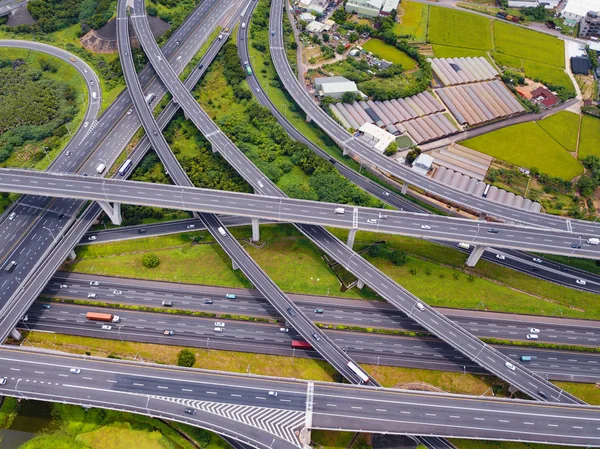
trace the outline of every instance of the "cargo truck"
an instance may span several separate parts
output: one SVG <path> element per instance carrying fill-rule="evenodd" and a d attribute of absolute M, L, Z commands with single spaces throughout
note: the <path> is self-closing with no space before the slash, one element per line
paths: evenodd
<path fill-rule="evenodd" d="M 119 316 L 108 313 L 89 312 L 85 315 L 88 320 L 97 321 L 109 322 L 118 323 L 120 322 L 120 318 Z"/>
<path fill-rule="evenodd" d="M 599 245 L 600 243 L 600 239 L 598 238 L 589 238 L 587 241 L 588 244 L 593 245 Z"/>

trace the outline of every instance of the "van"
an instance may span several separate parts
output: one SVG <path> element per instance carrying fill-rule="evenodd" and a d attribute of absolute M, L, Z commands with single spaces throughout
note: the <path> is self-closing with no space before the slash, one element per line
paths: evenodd
<path fill-rule="evenodd" d="M 335 215 L 336 214 L 343 214 L 345 213 L 345 209 L 340 207 L 336 208 L 334 210 Z"/>
<path fill-rule="evenodd" d="M 222 236 L 226 236 L 227 235 L 226 232 L 223 227 L 218 227 L 218 231 Z"/>
<path fill-rule="evenodd" d="M 520 357 L 520 360 L 523 361 L 530 361 L 532 360 L 531 356 L 528 356 L 524 355 Z"/>
<path fill-rule="evenodd" d="M 529 340 L 536 340 L 540 337 L 536 334 L 529 334 L 525 337 Z"/>
<path fill-rule="evenodd" d="M 214 327 L 214 332 L 223 332 L 223 328 L 219 327 Z"/>
<path fill-rule="evenodd" d="M 245 23 L 242 23 L 241 26 L 242 29 L 245 29 L 246 25 Z"/>
<path fill-rule="evenodd" d="M 459 248 L 467 250 L 470 249 L 470 245 L 467 243 L 462 242 L 458 244 L 458 246 Z"/>
<path fill-rule="evenodd" d="M 5 266 L 4 270 L 9 273 L 11 273 L 16 267 L 18 265 L 17 262 L 13 261 L 11 261 Z"/>
<path fill-rule="evenodd" d="M 172 307 L 173 304 L 172 301 L 168 300 L 163 300 L 162 302 L 162 306 L 168 307 Z"/>
<path fill-rule="evenodd" d="M 289 329 L 287 328 L 280 328 L 279 331 L 281 332 L 288 333 L 289 331 Z"/>
<path fill-rule="evenodd" d="M 92 92 L 92 96 L 93 100 L 96 100 L 97 98 L 97 94 L 94 90 L 94 92 Z"/>
<path fill-rule="evenodd" d="M 231 299 L 236 299 L 236 295 L 234 294 L 229 293 L 225 295 L 226 298 Z"/>
<path fill-rule="evenodd" d="M 95 293 L 89 293 L 87 296 L 87 298 L 89 298 L 93 299 L 97 297 L 97 294 Z"/>
<path fill-rule="evenodd" d="M 106 167 L 106 165 L 102 163 L 96 167 L 96 171 L 98 174 L 102 174 L 104 171 Z"/>
<path fill-rule="evenodd" d="M 592 245 L 599 245 L 600 243 L 600 239 L 598 238 L 590 238 L 587 240 L 587 244 Z"/>

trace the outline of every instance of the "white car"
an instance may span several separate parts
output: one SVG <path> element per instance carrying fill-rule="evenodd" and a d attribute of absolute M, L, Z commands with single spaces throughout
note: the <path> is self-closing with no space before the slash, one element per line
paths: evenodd
<path fill-rule="evenodd" d="M 68 285 L 64 284 L 61 284 L 59 288 L 63 289 L 64 288 L 68 288 Z"/>
<path fill-rule="evenodd" d="M 191 224 L 187 226 L 187 229 L 195 229 L 195 225 L 193 224 Z"/>
<path fill-rule="evenodd" d="M 505 256 L 500 254 L 496 254 L 496 258 L 500 260 L 505 260 Z"/>
<path fill-rule="evenodd" d="M 576 282 L 579 285 L 584 285 L 584 287 L 587 283 L 586 281 L 581 279 L 577 279 Z"/>
<path fill-rule="evenodd" d="M 431 228 L 431 226 L 429 225 L 421 225 L 421 229 L 428 230 L 432 229 Z"/>
<path fill-rule="evenodd" d="M 223 332 L 224 329 L 220 327 L 215 327 L 213 330 L 216 332 Z"/>
<path fill-rule="evenodd" d="M 539 334 L 540 332 L 540 330 L 536 328 L 530 328 L 529 331 L 531 334 Z"/>
<path fill-rule="evenodd" d="M 87 298 L 89 298 L 93 299 L 97 297 L 97 294 L 93 293 L 89 293 L 87 296 Z"/>
<path fill-rule="evenodd" d="M 225 323 L 223 322 L 215 322 L 214 325 L 216 327 L 225 327 Z"/>
<path fill-rule="evenodd" d="M 112 326 L 110 325 L 102 325 L 101 328 L 103 330 L 111 330 L 112 328 Z"/>
<path fill-rule="evenodd" d="M 100 282 L 98 281 L 90 281 L 89 285 L 92 286 L 99 286 L 100 284 Z"/>
<path fill-rule="evenodd" d="M 289 328 L 280 328 L 279 331 L 282 332 L 287 333 L 289 332 Z"/>
<path fill-rule="evenodd" d="M 70 371 L 70 373 L 76 374 L 80 374 L 81 373 L 81 369 L 77 368 L 71 368 Z"/>
<path fill-rule="evenodd" d="M 537 263 L 541 264 L 542 262 L 543 261 L 539 258 L 533 258 L 532 260 Z"/>
<path fill-rule="evenodd" d="M 537 340 L 539 338 L 538 334 L 529 334 L 525 337 L 529 340 Z"/>
<path fill-rule="evenodd" d="M 391 194 L 389 192 L 385 191 L 383 191 L 383 195 L 385 196 L 389 196 Z"/>
<path fill-rule="evenodd" d="M 122 295 L 123 292 L 120 290 L 115 290 L 114 289 L 113 294 L 118 295 Z"/>
<path fill-rule="evenodd" d="M 276 397 L 278 396 L 278 392 L 276 391 L 269 391 L 268 394 L 270 396 Z"/>
<path fill-rule="evenodd" d="M 85 128 L 87 128 L 89 124 L 90 123 L 86 121 L 83 126 Z"/>
<path fill-rule="evenodd" d="M 418 302 L 417 301 L 416 306 L 419 310 L 424 311 L 425 309 L 424 305 L 420 302 Z"/>
<path fill-rule="evenodd" d="M 25 315 L 22 319 L 23 322 L 27 322 L 28 320 L 28 315 Z"/>
<path fill-rule="evenodd" d="M 162 60 L 161 56 L 157 56 L 157 58 L 159 61 L 163 61 Z"/>
<path fill-rule="evenodd" d="M 367 219 L 367 223 L 370 224 L 376 224 L 377 222 L 377 220 L 375 219 Z"/>
<path fill-rule="evenodd" d="M 511 363 L 507 361 L 506 363 L 505 361 L 505 366 L 509 369 L 513 371 L 515 371 L 516 367 Z"/>
<path fill-rule="evenodd" d="M 181 60 L 181 58 L 183 57 L 179 56 L 175 59 L 180 60 Z"/>
<path fill-rule="evenodd" d="M 0 385 L 5 385 L 7 383 L 7 379 L 5 378 L 0 378 Z"/>
<path fill-rule="evenodd" d="M 91 236 L 87 239 L 90 241 L 94 241 L 97 240 L 97 236 Z"/>
<path fill-rule="evenodd" d="M 16 216 L 17 214 L 14 212 L 13 212 L 9 215 L 8 219 L 12 221 Z"/>
<path fill-rule="evenodd" d="M 133 109 L 129 109 L 127 113 L 127 115 L 130 115 L 133 111 Z"/>

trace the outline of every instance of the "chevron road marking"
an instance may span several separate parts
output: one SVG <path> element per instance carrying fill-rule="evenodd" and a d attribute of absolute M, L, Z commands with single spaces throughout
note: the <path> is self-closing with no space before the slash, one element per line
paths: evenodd
<path fill-rule="evenodd" d="M 255 427 L 285 440 L 299 447 L 302 447 L 295 432 L 302 427 L 312 423 L 312 410 L 314 385 L 311 381 L 308 386 L 309 398 L 307 401 L 307 413 L 300 411 L 231 404 L 219 403 L 188 399 L 159 396 L 152 396 L 153 398 L 181 404 L 185 406 L 197 409 L 202 411 L 220 416 Z M 310 403 L 310 418 L 307 417 Z"/>

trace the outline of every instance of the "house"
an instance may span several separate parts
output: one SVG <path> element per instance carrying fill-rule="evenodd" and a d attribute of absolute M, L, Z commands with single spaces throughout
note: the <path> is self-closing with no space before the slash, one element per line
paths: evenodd
<path fill-rule="evenodd" d="M 565 24 L 569 26 L 575 26 L 582 21 L 589 11 L 598 12 L 599 9 L 598 0 L 568 0 L 560 15 L 564 20 Z"/>
<path fill-rule="evenodd" d="M 591 63 L 587 57 L 580 56 L 576 56 L 570 58 L 571 69 L 573 74 L 577 74 L 588 75 L 589 71 L 591 67 Z"/>
<path fill-rule="evenodd" d="M 344 77 L 340 76 L 335 76 L 333 77 L 319 77 L 314 79 L 314 86 L 320 97 L 324 97 L 325 96 L 337 99 L 341 98 L 344 93 L 350 92 L 363 95 L 358 89 L 355 82 L 351 81 Z"/>
<path fill-rule="evenodd" d="M 433 164 L 434 158 L 427 154 L 422 153 L 414 160 L 412 166 L 412 170 L 424 176 L 431 170 Z"/>
<path fill-rule="evenodd" d="M 540 87 L 530 92 L 532 96 L 532 101 L 537 103 L 543 108 L 549 108 L 556 105 L 556 104 L 560 103 L 560 98 L 553 94 L 550 90 L 545 87 Z"/>
<path fill-rule="evenodd" d="M 524 87 L 522 86 L 517 86 L 516 89 L 517 93 L 522 97 L 529 100 L 532 99 L 532 95 L 530 91 Z"/>
<path fill-rule="evenodd" d="M 380 15 L 389 15 L 391 11 L 397 8 L 400 0 L 348 0 L 345 6 L 346 13 L 356 13 L 360 16 L 374 18 Z"/>
<path fill-rule="evenodd" d="M 301 13 L 299 17 L 299 20 L 306 22 L 307 24 L 315 20 L 315 18 L 312 13 L 307 12 L 303 12 L 305 13 Z"/>
<path fill-rule="evenodd" d="M 371 123 L 364 123 L 359 129 L 363 134 L 362 139 L 372 146 L 377 150 L 383 153 L 390 144 L 395 141 L 395 136 L 387 131 L 382 129 L 375 125 Z"/>
<path fill-rule="evenodd" d="M 326 25 L 322 23 L 315 20 L 314 20 L 307 25 L 305 30 L 310 33 L 319 33 L 323 32 L 326 28 Z"/>

